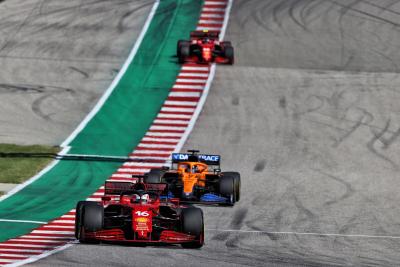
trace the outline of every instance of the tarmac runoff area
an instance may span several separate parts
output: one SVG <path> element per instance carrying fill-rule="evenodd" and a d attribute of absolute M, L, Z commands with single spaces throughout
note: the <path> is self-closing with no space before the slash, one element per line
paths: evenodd
<path fill-rule="evenodd" d="M 31 0 L 16 0 L 14 1 L 0 1 L 0 63 L 1 67 L 0 76 L 0 143 L 59 145 L 68 137 L 93 107 L 121 68 L 142 28 L 146 18 L 153 4 L 153 0 L 123 0 L 103 1 L 57 0 L 47 1 Z"/>
<path fill-rule="evenodd" d="M 11 190 L 19 184 L 2 183 L 0 183 L 0 193 L 3 192 L 1 193 L 5 193 Z"/>

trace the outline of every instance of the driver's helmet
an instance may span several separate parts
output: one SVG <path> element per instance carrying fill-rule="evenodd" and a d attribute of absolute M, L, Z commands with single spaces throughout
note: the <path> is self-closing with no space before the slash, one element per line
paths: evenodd
<path fill-rule="evenodd" d="M 210 39 L 208 37 L 204 37 L 206 38 L 202 38 L 204 39 L 202 40 L 204 44 L 206 44 L 210 42 Z"/>
<path fill-rule="evenodd" d="M 195 164 L 192 168 L 192 172 L 195 173 L 199 172 L 197 164 L 196 166 Z"/>
<path fill-rule="evenodd" d="M 150 198 L 149 194 L 146 193 L 141 196 L 141 200 L 143 203 L 147 203 L 150 199 Z"/>
<path fill-rule="evenodd" d="M 132 200 L 136 202 L 140 202 L 139 201 L 141 198 L 139 194 L 133 194 L 132 196 Z"/>

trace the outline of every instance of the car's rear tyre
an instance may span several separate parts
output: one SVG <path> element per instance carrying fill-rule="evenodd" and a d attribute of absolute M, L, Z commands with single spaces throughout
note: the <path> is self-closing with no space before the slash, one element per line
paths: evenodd
<path fill-rule="evenodd" d="M 228 198 L 230 203 L 230 204 L 234 204 L 236 202 L 236 198 L 237 194 L 235 188 L 235 179 L 233 178 L 235 177 L 223 175 L 225 176 L 221 176 L 219 182 L 219 191 L 221 195 Z"/>
<path fill-rule="evenodd" d="M 227 64 L 233 65 L 234 61 L 234 51 L 233 47 L 229 44 L 224 47 L 224 55 L 227 60 Z"/>
<path fill-rule="evenodd" d="M 235 200 L 237 203 L 240 199 L 241 184 L 241 180 L 240 173 L 236 172 L 222 172 L 221 174 L 226 177 L 229 176 L 229 177 L 233 177 L 234 181 L 235 199 Z"/>
<path fill-rule="evenodd" d="M 191 208 L 181 209 L 181 220 L 182 230 L 184 233 L 196 236 L 196 241 L 187 243 L 183 243 L 181 244 L 183 248 L 199 248 L 203 246 L 204 242 L 204 224 L 203 213 L 201 209 L 192 207 Z"/>
<path fill-rule="evenodd" d="M 78 220 L 80 224 L 76 233 L 78 240 L 82 243 L 98 243 L 98 241 L 94 239 L 87 238 L 86 233 L 89 232 L 93 232 L 101 230 L 103 228 L 104 214 L 104 209 L 102 205 L 97 202 L 85 201 L 80 204 L 78 203 L 80 210 L 80 212 Z"/>
<path fill-rule="evenodd" d="M 162 170 L 158 169 L 153 169 L 145 175 L 143 180 L 145 184 L 146 183 L 158 183 L 162 182 L 162 178 L 164 173 Z"/>
<path fill-rule="evenodd" d="M 190 45 L 190 42 L 185 40 L 179 40 L 177 44 L 177 57 L 179 58 L 181 54 L 181 46 L 184 45 Z"/>
<path fill-rule="evenodd" d="M 180 46 L 178 56 L 179 63 L 183 63 L 185 62 L 187 57 L 189 57 L 190 53 L 190 44 L 188 43 L 184 43 Z"/>
<path fill-rule="evenodd" d="M 79 239 L 80 229 L 82 225 L 82 211 L 84 204 L 90 201 L 79 201 L 76 206 L 75 217 L 75 235 L 76 239 Z"/>

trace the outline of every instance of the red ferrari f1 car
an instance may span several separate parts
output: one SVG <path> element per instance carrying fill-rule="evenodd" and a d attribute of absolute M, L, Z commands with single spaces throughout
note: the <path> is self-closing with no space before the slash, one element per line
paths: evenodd
<path fill-rule="evenodd" d="M 216 62 L 214 63 L 233 64 L 234 62 L 234 49 L 229 41 L 219 41 L 219 31 L 195 31 L 191 32 L 190 37 L 190 41 L 184 40 L 179 40 L 177 46 L 177 56 L 180 63 L 190 62 L 199 63 L 209 63 Z"/>
<path fill-rule="evenodd" d="M 167 184 L 144 184 L 141 180 L 137 183 L 125 182 L 115 182 L 107 181 L 105 184 L 105 194 L 102 198 L 102 202 L 84 201 L 78 202 L 76 209 L 75 234 L 76 238 L 82 243 L 97 243 L 103 241 L 116 241 L 124 243 L 161 243 L 180 244 L 185 248 L 201 248 L 204 242 L 204 227 L 203 214 L 201 209 L 194 207 L 181 205 L 178 199 L 172 199 L 160 197 L 161 193 L 166 190 Z"/>

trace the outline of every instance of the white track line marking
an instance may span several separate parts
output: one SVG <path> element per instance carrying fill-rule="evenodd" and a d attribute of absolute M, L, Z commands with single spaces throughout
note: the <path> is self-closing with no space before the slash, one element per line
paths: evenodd
<path fill-rule="evenodd" d="M 177 139 L 167 139 L 159 138 L 149 137 L 145 137 L 141 140 L 143 141 L 147 141 L 160 142 L 177 142 Z M 188 122 L 186 121 L 182 121 L 182 123 L 184 122 Z"/>
<path fill-rule="evenodd" d="M 156 144 L 142 144 L 144 143 L 138 145 L 139 148 L 173 148 L 176 146 L 174 145 Z M 176 129 L 180 126 L 163 126 L 159 125 L 161 126 L 151 126 L 155 128 L 152 129 Z M 145 163 L 144 165 L 146 165 Z"/>
<path fill-rule="evenodd" d="M 182 131 L 186 130 L 186 127 L 172 126 L 160 126 L 154 125 L 150 127 L 150 130 L 182 130 Z M 172 147 L 167 147 L 169 148 L 173 148 L 176 146 L 170 146 Z M 162 147 L 160 146 L 156 146 L 155 148 L 158 147 Z M 144 146 L 139 146 L 142 147 L 146 147 Z M 152 147 L 150 146 L 145 146 L 148 147 Z M 165 147 L 164 145 L 163 147 Z"/>
<path fill-rule="evenodd" d="M 40 221 L 24 220 L 16 220 L 4 219 L 0 219 L 0 222 L 8 222 L 23 223 L 27 223 L 42 224 L 47 224 L 47 222 Z"/>
<path fill-rule="evenodd" d="M 204 86 L 205 85 L 185 85 L 175 84 L 173 87 L 173 88 L 178 89 L 194 89 L 203 90 Z"/>
<path fill-rule="evenodd" d="M 203 16 L 203 18 L 224 18 L 224 15 L 222 14 L 201 14 L 200 20 Z"/>
<path fill-rule="evenodd" d="M 146 173 L 150 171 L 150 169 L 130 169 L 124 168 L 120 168 L 119 167 L 118 172 L 133 173 Z"/>
<path fill-rule="evenodd" d="M 204 11 L 209 11 L 220 12 L 224 12 L 225 10 L 225 8 L 219 8 L 209 7 L 205 7 L 201 10 Z"/>
<path fill-rule="evenodd" d="M 149 132 L 147 133 L 151 136 L 167 136 L 180 137 L 184 134 L 178 133 L 160 132 Z M 167 152 L 162 152 L 158 153 L 158 152 L 156 153 L 153 151 L 135 150 L 132 154 L 138 153 L 140 154 L 167 154 Z M 166 156 L 168 155 L 164 155 Z"/>
<path fill-rule="evenodd" d="M 207 78 L 208 76 L 208 74 L 206 73 L 187 73 L 181 72 L 178 77 L 189 77 L 187 76 L 191 77 L 189 76 L 196 77 L 202 77 Z"/>
<path fill-rule="evenodd" d="M 186 124 L 189 122 L 186 120 L 187 121 L 183 120 L 171 120 L 165 119 L 161 120 L 156 118 L 153 123 L 164 124 Z M 168 141 L 164 141 L 169 139 L 162 140 L 160 139 L 157 141 L 166 142 Z M 176 142 L 176 140 L 172 140 L 169 142 L 173 141 L 171 142 Z M 146 139 L 141 139 L 144 141 L 146 141 Z M 152 141 L 151 139 L 150 141 Z"/>
<path fill-rule="evenodd" d="M 28 258 L 28 259 L 21 261 L 20 261 L 7 265 L 9 267 L 15 267 L 20 266 L 37 261 L 38 260 L 46 257 L 56 253 L 60 251 L 64 250 L 72 246 L 72 244 L 68 244 L 63 246 L 45 253 L 38 255 L 33 256 Z"/>
<path fill-rule="evenodd" d="M 196 30 L 212 30 L 219 31 L 220 29 L 220 27 L 205 27 L 201 26 L 196 28 L 198 29 Z"/>
<path fill-rule="evenodd" d="M 168 105 L 185 106 L 191 106 L 195 107 L 196 106 L 198 102 L 192 101 L 178 101 L 180 100 L 176 101 L 166 100 L 164 104 L 164 105 Z"/>
<path fill-rule="evenodd" d="M 169 95 L 169 96 L 184 97 L 200 97 L 200 92 L 171 92 Z"/>
<path fill-rule="evenodd" d="M 175 108 L 167 107 L 163 107 L 162 106 L 161 111 L 176 112 L 193 112 L 196 110 L 193 108 Z"/>
<path fill-rule="evenodd" d="M 162 114 L 158 114 L 157 118 L 174 118 L 189 119 L 191 118 L 191 115 L 187 115 L 173 114 L 164 114 L 160 113 Z"/>
<path fill-rule="evenodd" d="M 199 24 L 212 24 L 221 25 L 221 21 L 217 20 L 201 20 L 200 19 Z"/>
<path fill-rule="evenodd" d="M 197 66 L 187 66 L 183 65 L 182 68 L 182 70 L 200 71 L 208 71 L 209 69 L 208 65 L 207 67 Z"/>
<path fill-rule="evenodd" d="M 144 163 L 132 162 L 127 162 L 122 165 L 123 166 L 133 166 L 140 167 L 145 166 L 160 167 L 164 164 L 161 163 L 150 163 L 142 162 Z M 99 193 L 102 194 L 104 193 Z"/>
<path fill-rule="evenodd" d="M 183 78 L 179 78 L 174 82 L 179 83 L 188 83 L 203 84 L 201 85 L 205 84 L 206 80 L 207 79 L 197 79 Z"/>
<path fill-rule="evenodd" d="M 285 235 L 298 235 L 319 236 L 335 237 L 366 238 L 388 239 L 400 239 L 400 236 L 380 235 L 376 235 L 354 234 L 346 234 L 324 233 L 302 232 L 289 232 L 291 231 L 285 232 L 264 231 L 248 230 L 243 230 L 223 229 L 206 229 L 206 231 L 225 232 L 247 233 L 250 234 L 258 234 Z"/>

